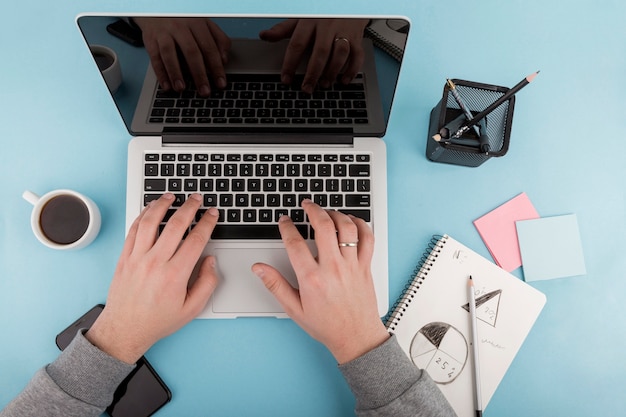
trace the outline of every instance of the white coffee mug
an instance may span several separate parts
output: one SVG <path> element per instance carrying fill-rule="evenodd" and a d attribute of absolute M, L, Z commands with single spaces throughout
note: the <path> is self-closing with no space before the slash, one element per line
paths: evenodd
<path fill-rule="evenodd" d="M 95 239 L 99 232 L 101 224 L 101 216 L 97 205 L 90 199 L 82 194 L 72 190 L 58 189 L 47 193 L 41 197 L 30 191 L 23 192 L 23 198 L 34 206 L 31 215 L 31 227 L 38 240 L 48 247 L 61 250 L 76 249 L 82 248 L 88 245 Z"/>
<path fill-rule="evenodd" d="M 122 83 L 122 75 L 121 66 L 117 55 L 114 50 L 106 46 L 100 45 L 91 45 L 90 48 L 92 54 L 104 79 L 112 95 L 116 92 Z"/>

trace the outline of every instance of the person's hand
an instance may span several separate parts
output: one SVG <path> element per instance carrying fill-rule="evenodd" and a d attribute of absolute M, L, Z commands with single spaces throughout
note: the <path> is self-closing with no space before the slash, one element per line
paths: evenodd
<path fill-rule="evenodd" d="M 184 66 L 179 61 L 178 50 L 182 54 L 188 69 L 200 94 L 207 97 L 210 93 L 211 87 L 207 73 L 211 78 L 215 87 L 222 89 L 226 87 L 227 83 L 224 67 L 228 59 L 231 43 L 230 39 L 214 22 L 207 18 L 193 18 L 187 17 L 175 18 L 159 17 L 155 18 L 145 17 L 135 17 L 134 21 L 142 30 L 144 44 L 161 87 L 166 90 L 172 89 L 180 92 L 186 88 L 183 73 Z"/>
<path fill-rule="evenodd" d="M 277 41 L 290 38 L 283 62 L 281 78 L 283 83 L 288 84 L 292 82 L 296 70 L 306 51 L 313 46 L 301 88 L 304 92 L 312 93 L 316 86 L 328 89 L 341 73 L 341 82 L 345 84 L 349 83 L 359 71 L 364 61 L 364 51 L 362 43 L 364 29 L 368 22 L 368 19 L 289 19 L 275 25 L 271 28 L 260 32 L 260 38 L 269 41 Z"/>
<path fill-rule="evenodd" d="M 130 229 L 111 283 L 105 308 L 86 335 L 90 342 L 113 357 L 128 363 L 135 363 L 155 342 L 179 329 L 199 314 L 216 287 L 218 280 L 215 269 L 215 259 L 211 256 L 204 259 L 200 265 L 197 280 L 189 287 L 189 279 L 208 241 L 218 219 L 218 211 L 214 207 L 208 210 L 182 242 L 183 237 L 201 204 L 201 195 L 193 194 L 169 220 L 161 234 L 157 238 L 159 225 L 174 200 L 173 194 L 166 194 L 145 208 Z"/>
<path fill-rule="evenodd" d="M 340 364 L 347 362 L 360 356 L 383 343 L 389 336 L 378 314 L 375 291 L 371 274 L 371 262 L 374 245 L 373 233 L 367 224 L 361 219 L 334 211 L 327 211 L 308 200 L 303 200 L 302 205 L 315 231 L 315 240 L 318 251 L 317 259 L 312 255 L 306 243 L 288 216 L 280 217 L 279 227 L 289 258 L 297 277 L 299 289 L 294 289 L 276 269 L 267 264 L 257 263 L 252 266 L 253 272 L 259 276 L 290 317 L 314 338 L 324 344 Z M 357 243 L 357 246 L 340 246 L 340 243 Z"/>

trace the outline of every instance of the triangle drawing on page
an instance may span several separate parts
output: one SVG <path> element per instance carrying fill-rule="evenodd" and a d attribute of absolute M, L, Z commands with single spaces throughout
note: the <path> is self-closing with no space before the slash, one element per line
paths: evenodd
<path fill-rule="evenodd" d="M 500 300 L 502 290 L 495 290 L 480 296 L 476 300 L 476 318 L 496 328 L 496 324 Z M 461 307 L 469 312 L 469 302 Z"/>

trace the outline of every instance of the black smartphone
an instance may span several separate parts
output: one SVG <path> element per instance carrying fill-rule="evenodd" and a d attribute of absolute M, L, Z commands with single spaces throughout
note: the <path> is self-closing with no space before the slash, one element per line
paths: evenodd
<path fill-rule="evenodd" d="M 138 361 L 135 368 L 120 385 L 115 392 L 113 401 L 106 411 L 112 417 L 149 417 L 171 400 L 171 392 L 143 355 Z M 98 304 L 56 336 L 56 345 L 63 351 L 70 343 L 80 329 L 86 329 L 90 328 L 104 308 L 103 304 Z"/>
<path fill-rule="evenodd" d="M 109 33 L 136 47 L 143 47 L 143 39 L 141 30 L 137 27 L 133 26 L 126 21 L 121 19 L 108 25 L 106 28 Z"/>

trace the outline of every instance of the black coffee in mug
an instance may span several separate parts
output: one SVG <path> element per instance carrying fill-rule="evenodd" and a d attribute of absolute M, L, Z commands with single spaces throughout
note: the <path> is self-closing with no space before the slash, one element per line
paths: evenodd
<path fill-rule="evenodd" d="M 94 52 L 92 54 L 95 60 L 100 71 L 103 71 L 107 69 L 112 66 L 114 62 L 114 58 L 111 56 L 107 54 L 100 52 Z"/>
<path fill-rule="evenodd" d="M 45 204 L 41 212 L 39 221 L 42 231 L 49 240 L 58 244 L 70 244 L 75 242 L 81 238 L 87 230 L 90 220 L 89 210 L 85 203 L 78 198 L 70 195 L 60 195 L 53 198 Z"/>

